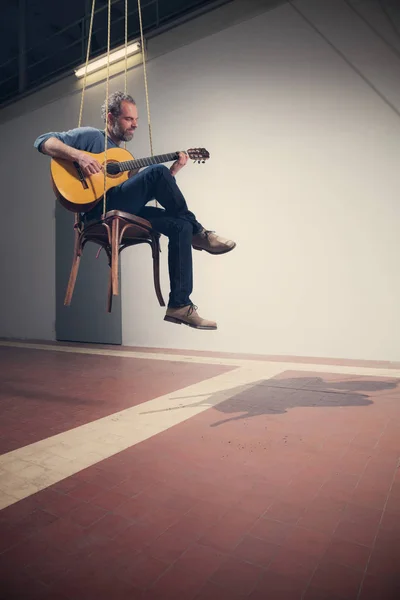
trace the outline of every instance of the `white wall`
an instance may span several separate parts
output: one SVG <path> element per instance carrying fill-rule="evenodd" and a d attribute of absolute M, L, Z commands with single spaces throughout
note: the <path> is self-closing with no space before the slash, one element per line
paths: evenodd
<path fill-rule="evenodd" d="M 198 145 L 208 147 L 212 158 L 205 166 L 188 166 L 178 179 L 191 206 L 205 226 L 235 239 L 238 245 L 233 253 L 218 258 L 195 252 L 195 289 L 193 297 L 203 316 L 218 319 L 218 332 L 200 332 L 166 323 L 153 295 L 149 258 L 135 250 L 123 257 L 123 334 L 124 344 L 211 350 L 395 360 L 400 360 L 399 329 L 400 279 L 399 266 L 399 182 L 400 120 L 394 109 L 400 110 L 399 56 L 341 0 L 304 0 L 272 10 L 149 63 L 149 77 L 156 153 Z M 371 2 L 354 4 L 371 18 Z M 385 35 L 391 26 L 380 19 L 379 31 Z M 163 290 L 168 290 L 165 254 Z"/>
<path fill-rule="evenodd" d="M 33 147 L 33 142 L 37 135 L 47 131 L 68 129 L 77 126 L 80 102 L 80 82 L 72 75 L 0 110 L 0 132 L 3 142 L 0 152 L 0 176 L 2 183 L 0 203 L 3 219 L 0 241 L 1 260 L 0 265 L 0 337 L 23 339 L 38 339 L 53 340 L 55 335 L 55 201 L 49 178 L 49 159 L 40 155 Z M 228 23 L 243 19 L 243 15 L 257 14 L 266 5 L 266 0 L 236 0 L 224 8 L 201 16 L 175 29 L 166 32 L 150 40 L 148 46 L 150 56 L 158 56 L 191 40 L 206 36 L 210 32 L 226 27 Z M 93 74 L 88 79 L 82 124 L 102 127 L 99 109 L 105 94 L 105 82 Z M 145 103 L 142 69 L 132 68 L 129 72 L 129 81 L 141 106 Z M 145 125 L 137 137 L 135 150 L 148 154 L 147 129 Z M 110 68 L 112 89 L 123 87 L 123 77 L 113 77 L 117 67 Z M 138 57 L 133 56 L 128 61 L 130 69 L 138 63 Z M 272 5 L 280 0 L 268 0 Z"/>
<path fill-rule="evenodd" d="M 0 134 L 3 140 L 1 152 L 0 171 L 2 186 L 0 201 L 2 220 L 0 243 L 1 260 L 0 265 L 1 290 L 0 297 L 0 336 L 12 338 L 54 339 L 55 313 L 55 270 L 54 199 L 49 187 L 49 173 L 40 162 L 40 158 L 31 146 L 41 126 L 47 127 L 45 116 L 41 110 L 33 114 L 24 115 L 0 126 Z"/>
<path fill-rule="evenodd" d="M 204 316 L 218 320 L 218 332 L 200 332 L 165 323 L 153 291 L 149 248 L 125 250 L 122 261 L 123 343 L 131 345 L 294 355 L 400 360 L 398 308 L 400 303 L 398 221 L 400 126 L 399 41 L 374 0 L 353 0 L 354 7 L 376 28 L 376 33 L 341 0 L 300 0 L 245 20 L 245 6 L 261 6 L 263 2 L 237 0 L 196 23 L 203 33 L 190 38 L 197 25 L 194 21 L 153 40 L 159 56 L 148 64 L 155 153 L 200 145 L 208 148 L 212 159 L 204 165 L 189 165 L 178 177 L 189 203 L 204 225 L 238 241 L 235 251 L 219 258 L 195 252 L 195 287 L 193 298 Z M 48 183 L 48 160 L 32 150 L 32 141 L 40 132 L 75 126 L 80 101 L 72 83 L 63 87 L 63 97 L 29 111 L 29 101 L 22 102 L 21 114 L 0 126 L 3 143 L 0 170 L 3 186 L 0 203 L 4 215 L 18 225 L 18 237 L 7 224 L 3 227 L 0 275 L 4 291 L 0 297 L 0 337 L 54 338 L 54 199 Z M 149 154 L 142 68 L 129 71 L 129 86 L 138 102 L 143 122 L 130 149 L 137 158 Z M 98 109 L 104 95 L 104 83 L 88 88 L 84 123 L 100 127 Z M 223 26 L 224 18 L 240 5 L 243 10 L 233 27 Z M 186 45 L 163 55 L 161 49 L 163 39 Z M 162 256 L 164 294 L 168 292 L 166 244 Z M 111 89 L 119 87 L 123 78 L 114 78 Z M 18 156 L 18 174 L 10 178 Z M 16 250 L 7 250 L 15 242 Z"/>

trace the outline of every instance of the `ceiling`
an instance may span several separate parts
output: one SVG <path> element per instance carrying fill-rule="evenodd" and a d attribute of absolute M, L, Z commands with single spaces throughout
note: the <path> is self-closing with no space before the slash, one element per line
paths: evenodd
<path fill-rule="evenodd" d="M 73 69 L 85 62 L 92 0 L 69 0 L 65 3 L 53 0 L 1 0 L 2 16 L 0 20 L 0 108 L 5 106 L 64 75 L 71 73 Z M 149 37 L 184 20 L 233 0 L 141 0 L 144 33 Z M 393 51 L 399 56 L 400 26 L 400 0 L 342 0 L 347 6 L 385 41 L 389 43 Z M 108 0 L 95 0 L 95 12 L 90 59 L 103 54 L 107 47 L 107 26 Z M 125 0 L 111 0 L 111 49 L 124 44 L 125 28 Z M 128 40 L 139 38 L 138 0 L 128 0 Z M 275 6 L 289 0 L 264 0 L 266 6 Z"/>
<path fill-rule="evenodd" d="M 0 26 L 0 107 L 10 103 L 19 97 L 69 72 L 74 68 L 85 62 L 92 0 L 70 0 L 64 3 L 51 0 L 3 0 Z M 214 0 L 141 0 L 143 27 L 147 34 L 171 25 L 184 18 L 189 18 L 200 10 L 209 10 L 219 3 Z M 103 54 L 107 47 L 107 26 L 108 0 L 96 0 L 91 49 L 91 58 Z M 125 0 L 111 0 L 111 49 L 124 43 L 125 29 Z M 139 32 L 138 4 L 137 0 L 128 0 L 128 40 L 138 38 Z"/>

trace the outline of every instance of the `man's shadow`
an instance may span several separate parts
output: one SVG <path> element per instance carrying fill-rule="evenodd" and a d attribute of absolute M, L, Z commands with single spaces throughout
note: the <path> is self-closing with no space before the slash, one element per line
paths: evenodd
<path fill-rule="evenodd" d="M 353 380 L 333 381 L 326 381 L 320 377 L 300 377 L 296 378 L 268 379 L 218 392 L 190 406 L 202 406 L 209 406 L 226 415 L 235 415 L 231 417 L 220 420 L 209 426 L 216 427 L 228 422 L 272 414 L 282 414 L 293 408 L 302 407 L 318 408 L 329 407 L 366 406 L 374 404 L 370 398 L 371 394 L 385 390 L 395 389 L 399 385 L 399 380 L 357 381 Z M 176 407 L 166 408 L 166 411 L 183 409 L 184 405 Z M 191 397 L 175 397 L 174 400 L 184 400 Z"/>
<path fill-rule="evenodd" d="M 267 380 L 261 381 L 232 396 L 227 400 L 215 406 L 215 409 L 224 414 L 240 413 L 230 418 L 221 420 L 210 426 L 215 427 L 230 421 L 245 419 L 270 414 L 282 414 L 293 408 L 302 407 L 318 408 L 329 407 L 367 406 L 373 404 L 369 393 L 396 388 L 399 382 L 391 381 L 324 381 L 320 376 L 311 378 L 294 378 L 275 380 Z"/>

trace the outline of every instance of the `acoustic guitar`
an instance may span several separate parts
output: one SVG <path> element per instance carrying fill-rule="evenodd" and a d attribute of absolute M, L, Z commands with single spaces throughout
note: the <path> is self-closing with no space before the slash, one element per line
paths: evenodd
<path fill-rule="evenodd" d="M 54 192 L 63 206 L 73 212 L 85 212 L 91 209 L 103 198 L 104 190 L 104 183 L 106 183 L 106 191 L 122 183 L 128 179 L 129 171 L 152 165 L 178 160 L 179 156 L 178 152 L 139 159 L 135 159 L 127 150 L 120 148 L 108 148 L 107 153 L 107 162 L 105 166 L 105 153 L 94 154 L 87 152 L 85 153 L 96 159 L 102 166 L 102 171 L 93 175 L 88 176 L 84 175 L 78 163 L 63 159 L 53 158 L 51 162 L 51 175 Z M 196 162 L 205 162 L 209 157 L 209 152 L 203 148 L 193 148 L 186 151 L 190 159 Z M 106 182 L 104 182 L 104 169 L 106 165 Z"/>

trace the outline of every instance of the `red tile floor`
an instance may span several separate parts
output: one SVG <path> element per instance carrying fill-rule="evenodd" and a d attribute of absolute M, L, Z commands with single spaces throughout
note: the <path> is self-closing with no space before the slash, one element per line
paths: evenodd
<path fill-rule="evenodd" d="M 327 367 L 325 372 L 283 370 L 280 374 L 231 391 L 231 397 L 168 429 L 1 510 L 0 515 L 0 598 L 6 600 L 101 600 L 105 599 L 156 600 L 391 600 L 400 598 L 400 380 L 391 375 L 375 376 L 330 373 Z M 83 355 L 1 348 L 7 368 L 1 382 L 0 431 L 6 441 L 2 452 L 113 413 L 120 409 L 229 371 L 227 366 Z"/>
<path fill-rule="evenodd" d="M 74 354 L 62 352 L 50 352 L 0 346 L 1 382 L 0 394 L 1 402 L 1 427 L 0 450 L 3 453 L 114 413 L 120 410 L 146 401 L 158 396 L 230 370 L 233 367 L 159 361 L 155 370 L 153 361 L 112 356 Z"/>

